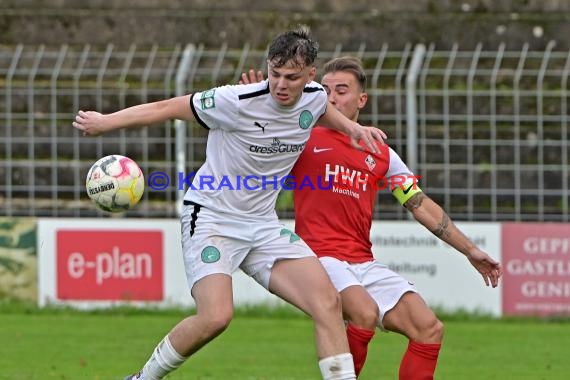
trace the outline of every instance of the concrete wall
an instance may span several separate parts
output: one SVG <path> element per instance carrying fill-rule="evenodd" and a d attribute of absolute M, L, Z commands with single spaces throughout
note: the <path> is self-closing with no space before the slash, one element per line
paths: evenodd
<path fill-rule="evenodd" d="M 225 42 L 231 47 L 240 47 L 247 42 L 254 48 L 264 48 L 274 35 L 299 23 L 305 23 L 311 26 L 323 49 L 333 49 L 338 42 L 346 49 L 357 49 L 361 42 L 365 42 L 367 50 L 376 49 L 386 42 L 392 48 L 400 48 L 409 42 L 435 43 L 438 48 L 446 49 L 458 42 L 459 47 L 471 48 L 481 41 L 487 49 L 493 49 L 501 42 L 506 42 L 508 48 L 517 49 L 527 41 L 532 49 L 542 49 L 549 40 L 557 40 L 557 49 L 567 49 L 570 45 L 570 0 L 468 0 L 462 1 L 440 0 L 402 0 L 398 1 L 336 0 L 271 1 L 263 0 L 127 0 L 119 1 L 97 0 L 2 0 L 0 11 L 0 42 L 6 44 L 105 44 L 109 43 L 149 45 L 155 43 L 165 45 L 201 43 L 214 48 Z"/>

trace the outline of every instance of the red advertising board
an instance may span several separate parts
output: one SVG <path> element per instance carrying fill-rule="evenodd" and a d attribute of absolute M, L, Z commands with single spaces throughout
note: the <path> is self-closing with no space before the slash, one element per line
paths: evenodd
<path fill-rule="evenodd" d="M 61 300 L 96 301 L 161 301 L 163 297 L 163 231 L 127 229 L 129 230 L 89 230 L 58 230 L 56 234 L 56 280 L 57 298 Z"/>
<path fill-rule="evenodd" d="M 560 315 L 570 315 L 570 224 L 554 223 L 502 223 L 502 263 L 504 271 L 502 301 L 503 315 L 535 315 L 539 316 Z"/>

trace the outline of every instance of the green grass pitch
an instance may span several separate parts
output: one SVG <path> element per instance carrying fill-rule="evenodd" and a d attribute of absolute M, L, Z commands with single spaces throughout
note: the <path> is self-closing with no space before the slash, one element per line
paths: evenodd
<path fill-rule="evenodd" d="M 180 311 L 152 312 L 121 310 L 84 313 L 67 310 L 38 311 L 32 308 L 0 306 L 0 380 L 118 380 L 144 363 L 155 345 L 184 314 Z M 537 320 L 496 320 L 489 318 L 450 317 L 442 318 L 446 326 L 444 342 L 437 368 L 436 379 L 500 380 L 511 379 L 523 380 L 558 379 L 568 378 L 570 371 L 569 322 L 562 320 L 546 322 Z M 320 379 L 314 346 L 312 324 L 308 318 L 293 311 L 276 312 L 255 310 L 238 313 L 227 331 L 199 352 L 166 379 L 173 380 L 192 379 L 201 380 L 253 380 Z M 400 359 L 407 343 L 405 338 L 397 334 L 377 332 L 370 349 L 367 363 L 361 375 L 360 380 L 385 379 L 396 379 Z"/>

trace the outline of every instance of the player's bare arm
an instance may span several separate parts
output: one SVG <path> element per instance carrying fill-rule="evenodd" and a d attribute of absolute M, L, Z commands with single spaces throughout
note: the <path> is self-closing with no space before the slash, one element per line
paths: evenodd
<path fill-rule="evenodd" d="M 371 127 L 365 127 L 349 119 L 334 107 L 327 107 L 326 113 L 322 115 L 317 124 L 322 125 L 337 130 L 346 134 L 351 137 L 352 145 L 359 150 L 363 149 L 361 142 L 365 144 L 371 152 L 378 153 L 377 142 L 383 144 L 387 137 L 383 131 L 377 128 Z M 264 76 L 262 72 L 251 69 L 247 72 L 242 73 L 239 83 L 246 84 L 259 82 L 263 80 Z"/>
<path fill-rule="evenodd" d="M 500 264 L 480 249 L 460 230 L 457 227 L 450 218 L 440 206 L 422 192 L 418 192 L 411 197 L 404 205 L 413 215 L 415 219 L 423 225 L 436 236 L 466 256 L 470 262 L 482 276 L 486 285 L 496 287 L 502 274 L 502 270 Z"/>
<path fill-rule="evenodd" d="M 416 220 L 417 220 L 436 236 L 467 256 L 476 245 L 462 233 L 454 224 L 442 208 L 430 198 L 422 192 L 418 192 L 411 197 L 404 205 L 413 215 Z"/>
<path fill-rule="evenodd" d="M 109 114 L 104 114 L 93 111 L 79 111 L 73 123 L 74 127 L 82 131 L 86 135 L 96 136 L 115 129 L 139 126 L 151 125 L 163 122 L 170 119 L 191 120 L 193 117 L 190 106 L 190 94 L 165 100 L 137 105 Z"/>
<path fill-rule="evenodd" d="M 384 140 L 388 138 L 385 133 L 378 128 L 370 127 L 365 127 L 349 119 L 333 106 L 328 106 L 324 115 L 323 113 L 317 124 L 322 125 L 327 127 L 344 133 L 351 137 L 351 142 L 352 146 L 360 150 L 364 149 L 360 143 L 364 143 L 365 145 L 371 152 L 376 153 L 379 151 L 377 144 L 384 144 Z"/>
<path fill-rule="evenodd" d="M 441 220 L 438 224 L 435 229 L 431 231 L 434 235 L 441 239 L 445 239 L 449 232 L 448 229 L 450 221 L 449 217 L 444 213 Z"/>

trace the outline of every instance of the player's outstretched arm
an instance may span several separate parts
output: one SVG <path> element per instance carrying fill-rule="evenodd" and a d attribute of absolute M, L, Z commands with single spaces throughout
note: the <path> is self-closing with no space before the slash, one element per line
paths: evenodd
<path fill-rule="evenodd" d="M 496 287 L 502 274 L 502 269 L 500 263 L 496 261 L 478 247 L 460 230 L 457 227 L 446 213 L 438 204 L 422 192 L 418 192 L 403 205 L 413 214 L 414 218 L 439 238 L 457 250 L 465 255 L 473 266 L 482 276 L 486 285 Z"/>
<path fill-rule="evenodd" d="M 104 114 L 93 111 L 79 111 L 73 123 L 74 127 L 82 131 L 86 135 L 90 135 L 95 136 L 116 129 L 128 127 L 151 125 L 163 122 L 170 119 L 190 120 L 194 118 L 190 108 L 190 94 L 165 100 L 137 105 L 109 114 Z"/>
<path fill-rule="evenodd" d="M 365 127 L 347 118 L 339 111 L 334 107 L 330 105 L 323 116 L 319 119 L 318 124 L 344 133 L 351 137 L 351 142 L 354 147 L 360 150 L 363 149 L 361 142 L 365 144 L 371 152 L 378 153 L 377 142 L 383 144 L 387 137 L 385 133 L 378 128 L 370 127 Z M 239 83 L 242 84 L 256 83 L 261 81 L 265 78 L 262 72 L 251 69 L 247 72 L 242 73 Z"/>
<path fill-rule="evenodd" d="M 325 113 L 319 119 L 318 124 L 347 134 L 351 139 L 352 146 L 359 150 L 363 150 L 362 144 L 364 144 L 371 152 L 376 153 L 379 151 L 377 143 L 384 144 L 384 140 L 388 138 L 383 131 L 374 127 L 365 127 L 349 119 L 333 106 L 329 104 Z"/>

